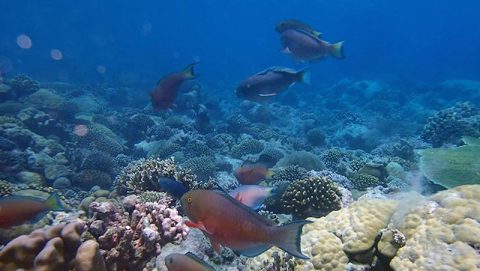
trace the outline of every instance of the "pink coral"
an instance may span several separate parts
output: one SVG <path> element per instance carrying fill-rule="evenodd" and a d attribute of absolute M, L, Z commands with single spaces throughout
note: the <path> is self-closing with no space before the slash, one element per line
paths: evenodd
<path fill-rule="evenodd" d="M 173 242 L 179 242 L 185 239 L 189 229 L 184 223 L 182 218 L 171 204 L 171 198 L 166 198 L 156 202 L 141 203 L 136 196 L 131 195 L 122 202 L 124 206 L 118 207 L 110 202 L 94 202 L 89 206 L 90 212 L 93 216 L 87 221 L 88 230 L 97 240 L 100 245 L 100 249 L 106 260 L 108 270 L 141 270 L 152 259 L 159 254 L 163 245 Z"/>

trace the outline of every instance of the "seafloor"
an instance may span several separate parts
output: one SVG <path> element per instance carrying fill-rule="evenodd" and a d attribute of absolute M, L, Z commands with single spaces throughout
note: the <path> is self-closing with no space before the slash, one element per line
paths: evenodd
<path fill-rule="evenodd" d="M 194 84 L 186 86 L 172 110 L 155 112 L 150 108 L 145 90 L 101 85 L 79 85 L 55 82 L 38 82 L 24 75 L 17 75 L 0 81 L 0 196 L 23 195 L 45 198 L 53 192 L 59 193 L 67 211 L 49 212 L 38 222 L 0 230 L 0 270 L 166 270 L 164 259 L 169 253 L 191 251 L 218 270 L 480 270 L 480 147 L 478 140 L 480 133 L 480 82 L 458 80 L 410 85 L 373 81 L 343 80 L 331 85 L 317 86 L 317 90 L 291 89 L 283 96 L 262 104 L 237 99 L 233 94 L 232 88 Z M 159 190 L 157 179 L 161 176 L 173 177 L 192 189 L 220 189 L 228 191 L 240 186 L 233 172 L 244 163 L 263 163 L 275 173 L 261 184 L 274 187 L 274 195 L 266 200 L 259 213 L 279 224 L 306 218 L 314 222 L 304 227 L 301 246 L 309 260 L 294 259 L 276 247 L 257 257 L 247 258 L 227 248 L 217 254 L 199 230 L 187 228 L 186 219 L 176 200 Z"/>

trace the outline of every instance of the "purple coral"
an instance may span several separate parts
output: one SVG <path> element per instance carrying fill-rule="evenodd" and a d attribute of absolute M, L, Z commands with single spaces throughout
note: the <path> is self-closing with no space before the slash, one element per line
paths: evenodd
<path fill-rule="evenodd" d="M 155 202 L 141 203 L 136 195 L 132 195 L 124 199 L 122 207 L 118 207 L 110 202 L 94 202 L 89 206 L 90 211 L 93 215 L 87 224 L 89 232 L 97 239 L 109 269 L 116 265 L 116 270 L 142 270 L 150 260 L 159 254 L 163 245 L 173 242 L 179 242 L 185 239 L 190 229 L 184 223 L 183 218 L 179 215 L 177 210 L 171 206 L 171 199 L 167 197 Z"/>

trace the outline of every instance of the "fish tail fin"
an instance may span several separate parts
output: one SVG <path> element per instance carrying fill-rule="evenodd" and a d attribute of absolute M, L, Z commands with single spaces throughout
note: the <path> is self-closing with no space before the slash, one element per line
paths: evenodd
<path fill-rule="evenodd" d="M 266 178 L 269 179 L 274 175 L 274 171 L 272 169 L 268 169 L 266 173 Z"/>
<path fill-rule="evenodd" d="M 304 255 L 301 251 L 301 241 L 302 227 L 307 224 L 312 223 L 312 221 L 302 220 L 300 221 L 295 221 L 289 224 L 284 225 L 277 228 L 277 232 L 275 236 L 274 244 L 283 250 L 292 255 L 299 258 L 304 259 L 308 259 L 308 256 Z"/>
<path fill-rule="evenodd" d="M 198 77 L 198 76 L 194 71 L 194 66 L 199 63 L 198 62 L 194 62 L 194 63 L 189 64 L 183 71 L 184 76 L 188 79 L 194 79 Z"/>
<path fill-rule="evenodd" d="M 340 59 L 344 59 L 345 58 L 343 49 L 343 45 L 344 41 L 340 41 L 340 42 L 335 43 L 331 45 L 331 55 L 335 57 Z"/>
<path fill-rule="evenodd" d="M 57 192 L 53 193 L 47 198 L 45 202 L 49 209 L 53 211 L 61 211 L 65 210 L 65 209 L 61 201 L 59 196 Z"/>
<path fill-rule="evenodd" d="M 308 69 L 304 69 L 298 72 L 299 78 L 300 81 L 308 85 L 312 84 L 311 83 L 311 79 L 310 81 L 311 75 L 311 74 L 309 70 Z"/>

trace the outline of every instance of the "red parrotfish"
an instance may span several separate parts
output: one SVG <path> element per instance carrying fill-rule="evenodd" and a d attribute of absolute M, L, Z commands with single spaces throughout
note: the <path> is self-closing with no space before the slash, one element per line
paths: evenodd
<path fill-rule="evenodd" d="M 283 50 L 284 53 L 291 54 L 296 59 L 303 61 L 308 61 L 319 60 L 330 56 L 341 59 L 345 58 L 343 51 L 343 41 L 332 44 L 300 29 L 287 29 L 281 33 L 280 37 Z"/>
<path fill-rule="evenodd" d="M 242 81 L 235 91 L 238 98 L 260 102 L 277 95 L 298 82 L 310 83 L 310 73 L 306 70 L 296 71 L 288 68 L 280 67 L 270 67 Z"/>
<path fill-rule="evenodd" d="M 322 33 L 314 29 L 309 25 L 298 20 L 294 19 L 290 19 L 288 20 L 282 21 L 278 23 L 275 27 L 275 30 L 280 34 L 287 30 L 292 29 L 302 30 L 319 38 L 321 37 Z"/>
<path fill-rule="evenodd" d="M 149 93 L 151 98 L 152 106 L 155 110 L 164 110 L 170 108 L 177 96 L 177 94 L 181 85 L 184 81 L 194 79 L 197 77 L 194 73 L 193 66 L 198 63 L 192 63 L 186 67 L 183 71 L 175 73 L 168 74 L 158 81 L 155 91 Z"/>
<path fill-rule="evenodd" d="M 34 221 L 41 218 L 47 211 L 59 211 L 64 210 L 57 193 L 53 193 L 48 199 L 44 200 L 32 197 L 22 196 L 8 196 L 0 199 L 0 228 L 6 228 L 23 224 L 30 221 Z"/>
<path fill-rule="evenodd" d="M 245 164 L 247 165 L 243 165 L 235 170 L 234 174 L 239 183 L 245 185 L 254 185 L 272 176 L 273 174 L 274 173 L 265 166 L 261 164 Z"/>
<path fill-rule="evenodd" d="M 242 185 L 229 192 L 230 197 L 231 196 L 243 204 L 255 210 L 259 209 L 262 205 L 266 198 L 272 195 L 273 187 L 268 187 L 257 185 Z"/>
<path fill-rule="evenodd" d="M 206 263 L 198 257 L 190 252 L 185 253 L 187 254 L 173 253 L 168 255 L 165 259 L 165 264 L 169 271 L 214 271 L 214 268 Z"/>
<path fill-rule="evenodd" d="M 302 229 L 304 225 L 312 222 L 303 220 L 293 222 L 289 224 L 281 226 L 276 226 L 269 220 L 261 216 L 225 193 L 220 191 L 206 190 L 192 190 L 183 195 L 181 201 L 182 208 L 190 220 L 186 222 L 187 226 L 199 229 L 208 237 L 215 251 L 220 252 L 220 245 L 225 246 L 237 251 L 246 256 L 251 257 L 257 256 L 273 246 L 276 246 L 296 257 L 304 259 L 308 258 L 306 255 L 302 254 L 300 245 Z"/>

